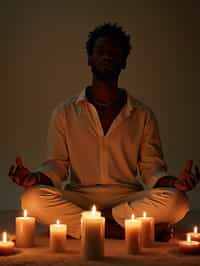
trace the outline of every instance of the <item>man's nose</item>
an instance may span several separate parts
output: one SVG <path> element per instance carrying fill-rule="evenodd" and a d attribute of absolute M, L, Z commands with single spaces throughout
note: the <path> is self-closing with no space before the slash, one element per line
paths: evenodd
<path fill-rule="evenodd" d="M 104 51 L 104 52 L 102 56 L 104 60 L 112 60 L 112 52 L 110 51 Z"/>

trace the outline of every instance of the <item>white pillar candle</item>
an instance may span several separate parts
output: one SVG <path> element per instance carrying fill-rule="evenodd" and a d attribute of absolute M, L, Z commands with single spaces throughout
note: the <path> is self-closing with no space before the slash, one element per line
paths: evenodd
<path fill-rule="evenodd" d="M 147 217 L 147 215 L 145 211 L 143 214 L 143 217 L 139 217 L 138 219 L 140 219 L 142 224 L 140 225 L 142 226 L 141 231 L 141 237 L 142 247 L 152 247 L 154 242 L 154 218 L 152 217 Z"/>
<path fill-rule="evenodd" d="M 27 210 L 24 210 L 24 216 L 22 217 L 16 217 L 16 246 L 22 248 L 29 248 L 33 246 L 34 242 L 35 224 L 35 218 L 33 217 L 28 217 L 27 214 L 28 216 Z"/>
<path fill-rule="evenodd" d="M 125 234 L 127 253 L 130 254 L 135 254 L 140 253 L 141 249 L 141 220 L 139 219 L 135 219 L 134 213 L 131 217 L 131 219 L 126 219 L 125 222 Z"/>
<path fill-rule="evenodd" d="M 81 218 L 81 253 L 84 259 L 93 260 L 102 258 L 104 255 L 104 240 L 105 222 L 105 218 L 101 216 L 100 212 L 97 212 L 95 206 L 93 206 L 91 211 L 86 213 L 87 212 L 83 212 L 83 214 Z"/>
<path fill-rule="evenodd" d="M 2 241 L 0 241 L 0 255 L 8 255 L 13 253 L 14 251 L 14 242 L 12 241 L 8 241 L 7 238 L 7 234 L 8 233 L 4 232 L 2 234 Z"/>
<path fill-rule="evenodd" d="M 64 252 L 66 248 L 66 244 L 67 230 L 67 225 L 65 224 L 60 224 L 60 221 L 58 220 L 57 219 L 56 224 L 51 224 L 50 227 L 50 249 L 55 252 Z"/>

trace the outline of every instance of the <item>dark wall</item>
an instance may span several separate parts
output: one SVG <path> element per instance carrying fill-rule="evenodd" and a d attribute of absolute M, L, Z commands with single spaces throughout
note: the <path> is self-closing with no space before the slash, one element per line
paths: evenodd
<path fill-rule="evenodd" d="M 118 22 L 131 34 L 133 49 L 128 61 L 128 65 L 120 80 L 120 86 L 125 87 L 135 96 L 151 107 L 158 118 L 165 157 L 171 172 L 176 175 L 182 170 L 186 159 L 192 158 L 199 163 L 200 138 L 200 124 L 199 120 L 200 112 L 199 100 L 200 96 L 199 67 L 200 44 L 199 37 L 199 22 L 198 1 L 140 1 L 116 1 L 105 0 L 99 1 L 13 1 L 0 1 L 0 96 L 0 117 L 1 121 L 0 142 L 0 209 L 19 209 L 21 188 L 16 187 L 7 177 L 8 168 L 18 154 L 22 156 L 26 165 L 33 169 L 39 165 L 45 154 L 45 141 L 50 114 L 54 106 L 64 99 L 81 91 L 83 87 L 90 82 L 90 76 L 85 49 L 85 42 L 89 31 L 105 21 Z M 190 195 L 192 208 L 198 208 L 199 190 L 197 187 Z"/>

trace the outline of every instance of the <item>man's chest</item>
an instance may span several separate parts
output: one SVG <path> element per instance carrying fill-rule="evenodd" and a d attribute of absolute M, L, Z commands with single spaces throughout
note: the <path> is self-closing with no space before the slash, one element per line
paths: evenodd
<path fill-rule="evenodd" d="M 97 110 L 98 115 L 104 134 L 105 136 L 111 126 L 113 122 L 119 114 L 121 109 L 121 107 L 116 107 L 114 108 L 109 110 L 101 111 Z"/>

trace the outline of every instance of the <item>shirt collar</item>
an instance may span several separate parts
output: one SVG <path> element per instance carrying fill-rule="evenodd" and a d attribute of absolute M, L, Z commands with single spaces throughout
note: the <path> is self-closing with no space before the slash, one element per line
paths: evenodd
<path fill-rule="evenodd" d="M 127 101 L 126 108 L 127 114 L 130 114 L 138 105 L 138 101 L 130 95 L 127 91 L 128 90 L 122 89 L 126 91 L 127 95 Z M 86 88 L 84 88 L 79 95 L 76 100 L 76 104 L 78 105 L 85 102 L 89 102 L 88 101 L 86 94 Z"/>
<path fill-rule="evenodd" d="M 76 100 L 76 104 L 79 104 L 83 102 L 88 101 L 86 95 L 86 89 L 87 88 L 83 89 L 79 95 Z"/>

